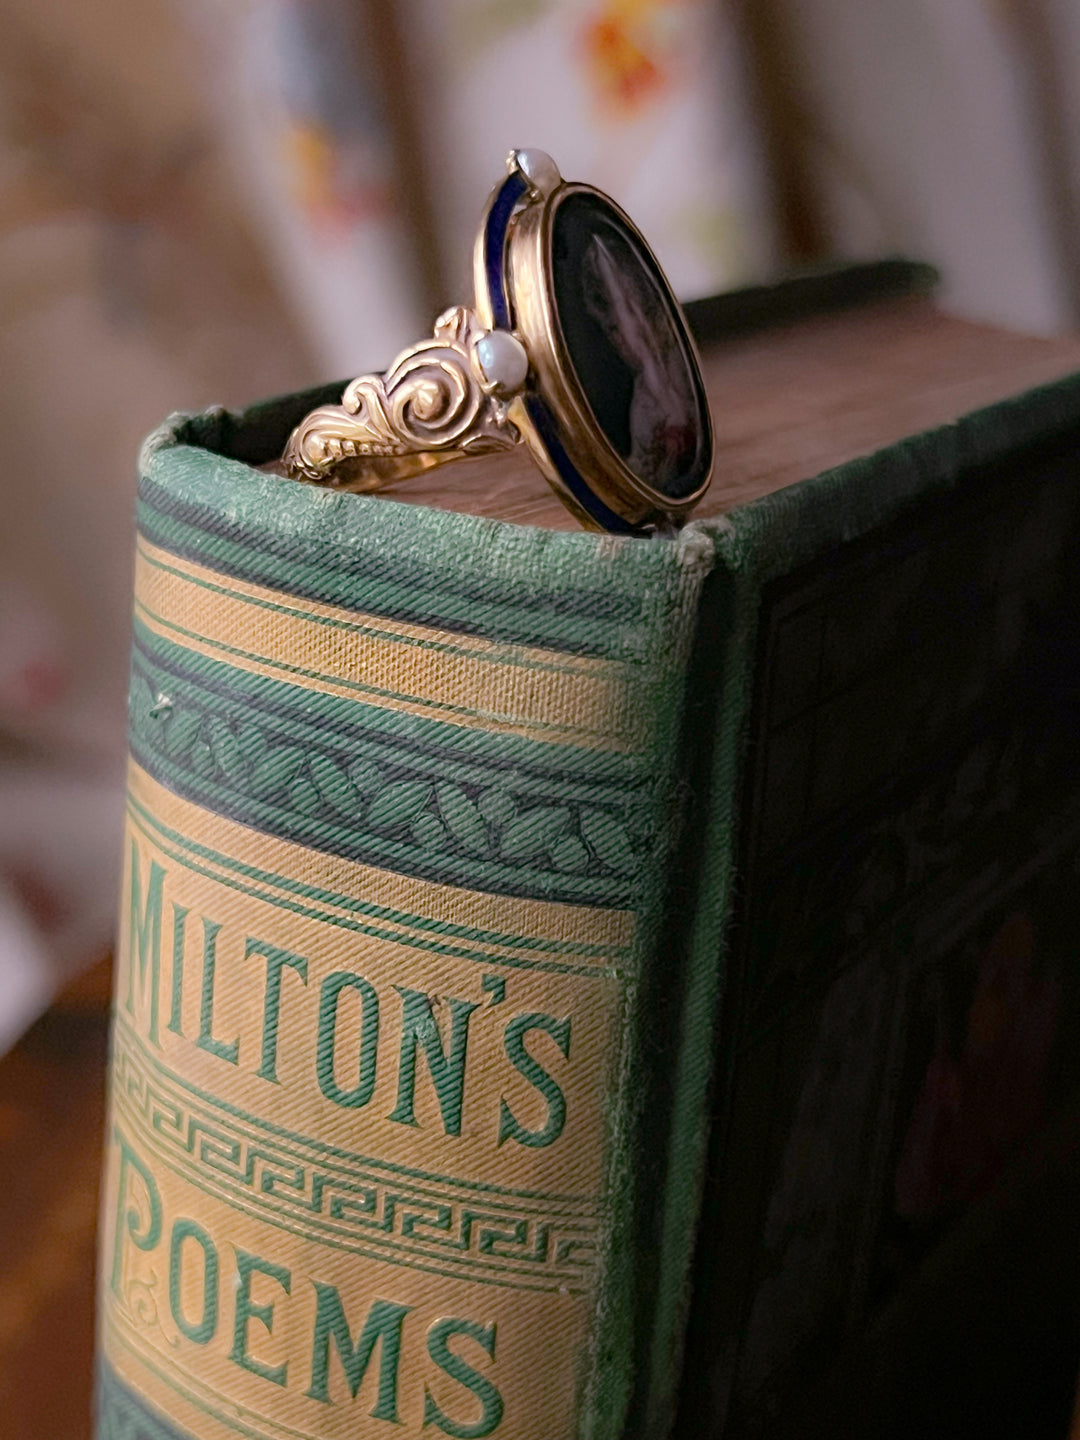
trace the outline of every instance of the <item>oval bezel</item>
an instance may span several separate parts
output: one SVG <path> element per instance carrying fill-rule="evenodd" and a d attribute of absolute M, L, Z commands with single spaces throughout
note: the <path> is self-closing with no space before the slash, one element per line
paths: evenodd
<path fill-rule="evenodd" d="M 514 330 L 524 342 L 532 366 L 531 384 L 550 411 L 562 441 L 583 481 L 603 503 L 635 528 L 668 518 L 680 520 L 698 503 L 710 484 L 713 461 L 712 423 L 697 350 L 679 304 L 656 257 L 635 224 L 611 198 L 594 187 L 580 183 L 562 183 L 547 197 L 530 195 L 509 222 L 504 273 Z M 556 301 L 553 252 L 555 221 L 559 209 L 572 195 L 587 195 L 612 213 L 650 262 L 689 359 L 704 436 L 706 466 L 703 480 L 691 493 L 676 500 L 643 480 L 629 467 L 597 420 L 570 357 Z M 545 475 L 580 517 L 595 525 L 572 495 L 524 397 L 516 399 L 510 411 Z M 486 303 L 482 308 L 491 314 L 490 296 L 478 294 Z"/>

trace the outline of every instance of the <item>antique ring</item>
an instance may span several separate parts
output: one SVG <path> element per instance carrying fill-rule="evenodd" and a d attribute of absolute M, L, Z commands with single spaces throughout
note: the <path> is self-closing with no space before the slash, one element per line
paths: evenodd
<path fill-rule="evenodd" d="M 290 476 L 352 490 L 373 491 L 453 459 L 525 445 L 564 504 L 587 528 L 631 535 L 682 522 L 709 485 L 713 448 L 711 421 L 699 361 L 682 312 L 655 257 L 631 221 L 611 199 L 590 185 L 564 182 L 552 158 L 539 150 L 511 151 L 507 177 L 491 192 L 474 250 L 475 306 L 447 310 L 436 323 L 433 337 L 403 352 L 384 375 L 363 375 L 347 385 L 340 404 L 315 408 L 293 431 L 282 459 Z"/>

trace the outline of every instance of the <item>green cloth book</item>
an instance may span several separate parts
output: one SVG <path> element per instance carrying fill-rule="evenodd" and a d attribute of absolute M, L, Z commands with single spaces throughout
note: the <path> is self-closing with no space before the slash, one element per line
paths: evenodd
<path fill-rule="evenodd" d="M 674 538 L 621 539 L 574 532 L 529 471 L 462 461 L 388 498 L 335 494 L 266 473 L 296 420 L 341 387 L 168 421 L 141 454 L 130 722 L 131 758 L 102 1229 L 98 1440 L 336 1440 L 399 1435 L 569 1440 L 765 1434 L 897 1293 L 964 1209 L 988 1191 L 1076 1079 L 1062 1044 L 1078 1005 L 1065 962 L 1061 875 L 1074 873 L 1079 812 L 1075 769 L 1078 378 L 1080 344 L 1022 340 L 945 318 L 916 296 L 815 316 L 811 296 L 778 291 L 773 313 L 706 354 L 719 443 L 712 507 Z M 1005 1065 L 1012 1109 L 992 1087 Z M 770 314 L 760 293 L 738 313 Z"/>

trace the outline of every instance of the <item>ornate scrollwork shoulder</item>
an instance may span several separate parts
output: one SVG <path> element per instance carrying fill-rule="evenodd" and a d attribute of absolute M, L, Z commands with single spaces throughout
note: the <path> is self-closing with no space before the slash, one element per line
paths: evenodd
<path fill-rule="evenodd" d="M 292 476 L 349 490 L 373 490 L 453 458 L 510 448 L 519 443 L 519 432 L 506 415 L 505 406 L 483 381 L 474 359 L 476 341 L 485 333 L 472 311 L 460 305 L 444 312 L 435 324 L 433 337 L 401 353 L 385 375 L 371 374 L 358 377 L 346 387 L 341 404 L 315 408 L 291 434 L 283 459 Z"/>

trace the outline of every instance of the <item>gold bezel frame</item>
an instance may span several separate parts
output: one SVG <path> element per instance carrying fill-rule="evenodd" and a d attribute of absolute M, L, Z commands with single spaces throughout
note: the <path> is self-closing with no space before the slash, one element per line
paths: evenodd
<path fill-rule="evenodd" d="M 353 491 L 374 491 L 455 459 L 508 450 L 523 442 L 556 494 L 586 528 L 628 536 L 679 524 L 709 488 L 714 456 L 712 423 L 697 350 L 685 318 L 655 254 L 628 216 L 604 192 L 585 184 L 564 182 L 551 158 L 537 150 L 516 150 L 509 156 L 508 173 L 488 199 L 474 251 L 475 306 L 454 306 L 436 319 L 433 336 L 403 350 L 386 372 L 359 375 L 346 386 L 340 403 L 319 406 L 303 417 L 288 439 L 281 459 L 287 475 Z M 666 303 L 690 367 L 703 444 L 704 478 L 692 493 L 674 498 L 639 477 L 618 452 L 592 408 L 562 328 L 557 297 L 554 240 L 560 206 L 579 195 L 594 200 L 639 252 Z"/>
<path fill-rule="evenodd" d="M 712 424 L 697 349 L 680 306 L 653 251 L 627 214 L 607 194 L 587 184 L 560 181 L 544 191 L 529 183 L 519 208 L 513 211 L 507 222 L 502 274 L 513 332 L 525 347 L 531 367 L 525 390 L 511 399 L 507 411 L 544 475 L 570 510 L 590 529 L 609 529 L 586 511 L 568 486 L 529 408 L 530 393 L 544 402 L 558 432 L 559 441 L 587 489 L 631 529 L 682 521 L 700 500 L 710 485 L 713 462 Z M 641 480 L 617 452 L 597 420 L 572 365 L 559 318 L 554 289 L 553 241 L 555 218 L 560 206 L 576 193 L 594 197 L 611 212 L 651 262 L 652 271 L 677 322 L 693 370 L 709 463 L 702 483 L 688 495 L 675 500 Z M 490 287 L 485 242 L 491 210 L 501 191 L 501 183 L 492 193 L 482 219 L 474 255 L 475 309 L 481 324 L 490 329 L 497 325 Z M 515 155 L 510 156 L 510 169 L 513 174 Z"/>

